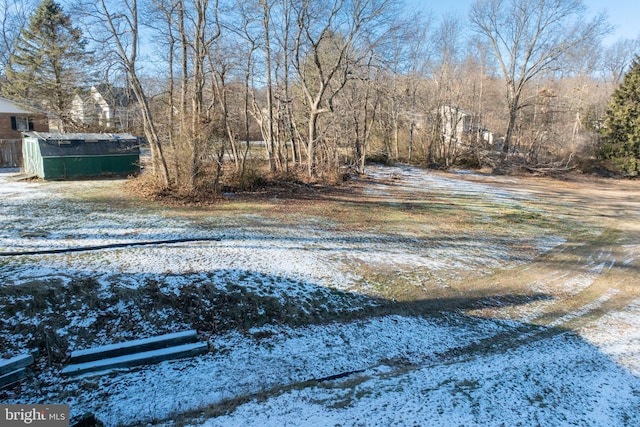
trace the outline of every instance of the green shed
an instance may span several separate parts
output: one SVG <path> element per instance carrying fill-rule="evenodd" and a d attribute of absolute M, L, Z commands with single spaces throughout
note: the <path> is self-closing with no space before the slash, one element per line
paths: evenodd
<path fill-rule="evenodd" d="M 125 176 L 139 172 L 140 168 L 140 138 L 127 134 L 63 133 L 26 132 L 23 135 L 23 147 L 24 171 L 47 180 L 112 176 Z"/>

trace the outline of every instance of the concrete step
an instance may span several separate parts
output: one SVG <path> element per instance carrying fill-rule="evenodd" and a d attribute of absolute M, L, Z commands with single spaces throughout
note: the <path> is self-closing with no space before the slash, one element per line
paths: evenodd
<path fill-rule="evenodd" d="M 32 354 L 22 354 L 14 357 L 10 359 L 0 359 L 0 376 L 4 375 L 11 372 L 30 365 L 34 363 L 34 358 Z"/>
<path fill-rule="evenodd" d="M 7 387 L 27 377 L 27 372 L 25 368 L 21 368 L 1 376 L 0 377 L 0 389 Z"/>
<path fill-rule="evenodd" d="M 190 343 L 137 353 L 127 354 L 114 357 L 69 365 L 62 370 L 62 375 L 71 376 L 92 373 L 100 373 L 120 368 L 127 368 L 164 361 L 199 355 L 204 354 L 208 352 L 208 345 L 205 341 L 204 342 Z"/>
<path fill-rule="evenodd" d="M 79 364 L 104 359 L 161 349 L 173 346 L 196 342 L 198 341 L 197 331 L 193 330 L 168 334 L 149 338 L 130 341 L 82 350 L 75 351 L 71 353 L 70 364 Z"/>

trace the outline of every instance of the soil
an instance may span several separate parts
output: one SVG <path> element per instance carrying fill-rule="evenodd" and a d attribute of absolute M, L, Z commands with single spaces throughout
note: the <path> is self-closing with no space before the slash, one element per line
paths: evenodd
<path fill-rule="evenodd" d="M 545 326 L 556 326 L 576 330 L 606 313 L 623 309 L 632 301 L 640 298 L 640 286 L 636 285 L 640 269 L 640 184 L 638 180 L 609 179 L 577 174 L 566 175 L 559 179 L 529 176 L 500 176 L 478 173 L 455 174 L 457 179 L 498 188 L 509 193 L 530 197 L 531 202 L 547 216 L 566 219 L 568 226 L 576 226 L 575 232 L 569 231 L 567 241 L 529 263 L 505 270 L 500 270 L 481 278 L 473 277 L 473 283 L 469 283 L 469 277 L 452 286 L 462 293 L 494 294 L 497 290 L 519 294 L 533 294 L 543 291 L 549 298 L 525 307 L 515 306 L 470 311 L 470 313 L 529 322 Z"/>

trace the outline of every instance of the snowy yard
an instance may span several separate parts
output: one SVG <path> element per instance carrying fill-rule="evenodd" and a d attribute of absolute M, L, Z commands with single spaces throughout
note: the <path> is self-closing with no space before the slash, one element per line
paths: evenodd
<path fill-rule="evenodd" d="M 69 403 L 73 418 L 91 411 L 107 425 L 299 426 L 565 425 L 616 426 L 640 425 L 640 290 L 636 289 L 640 255 L 640 186 L 634 183 L 532 180 L 461 173 L 435 173 L 407 167 L 374 167 L 348 191 L 317 195 L 317 200 L 300 201 L 274 196 L 257 202 L 238 196 L 215 207 L 181 208 L 134 200 L 122 190 L 125 181 L 29 182 L 12 180 L 12 173 L 0 173 L 0 356 L 7 358 L 39 346 L 41 354 L 30 378 L 0 394 L 1 403 Z M 67 378 L 59 374 L 72 350 L 195 328 L 211 349 L 206 355 L 93 377 Z M 77 252 L 54 251 L 68 248 L 86 248 Z"/>

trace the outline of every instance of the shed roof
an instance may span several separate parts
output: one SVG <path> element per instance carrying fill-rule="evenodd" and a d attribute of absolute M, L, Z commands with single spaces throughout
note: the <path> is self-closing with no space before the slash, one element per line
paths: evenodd
<path fill-rule="evenodd" d="M 37 139 L 38 140 L 42 157 L 66 157 L 89 156 L 139 155 L 140 151 L 139 146 L 139 138 L 130 134 L 111 134 L 89 133 L 60 133 L 38 132 L 25 132 L 23 136 Z"/>

